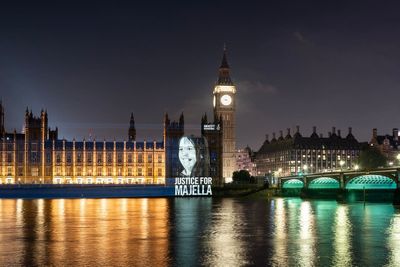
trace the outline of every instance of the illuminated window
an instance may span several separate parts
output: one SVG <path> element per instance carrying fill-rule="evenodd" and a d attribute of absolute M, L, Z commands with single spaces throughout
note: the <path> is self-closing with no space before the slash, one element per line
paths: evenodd
<path fill-rule="evenodd" d="M 153 176 L 152 168 L 148 168 L 147 171 L 147 176 Z"/>
<path fill-rule="evenodd" d="M 122 176 L 122 169 L 120 168 L 118 168 L 118 176 Z"/>
<path fill-rule="evenodd" d="M 138 153 L 138 163 L 143 163 L 143 154 L 142 153 Z"/>
<path fill-rule="evenodd" d="M 57 163 L 61 163 L 61 154 L 62 153 L 58 152 L 56 154 L 56 161 Z"/>
<path fill-rule="evenodd" d="M 107 168 L 107 174 L 108 176 L 112 176 L 112 168 L 108 167 L 110 168 Z"/>
<path fill-rule="evenodd" d="M 162 176 L 162 168 L 158 168 L 158 175 L 159 177 Z"/>
<path fill-rule="evenodd" d="M 77 162 L 80 163 L 82 162 L 82 154 L 83 153 L 79 152 L 77 154 Z"/>
<path fill-rule="evenodd" d="M 132 168 L 129 167 L 128 170 L 128 176 L 132 176 Z"/>
<path fill-rule="evenodd" d="M 152 155 L 150 154 L 148 154 L 148 158 L 147 161 L 148 163 L 152 163 Z"/>
<path fill-rule="evenodd" d="M 12 162 L 12 153 L 7 153 L 7 162 L 10 163 Z M 32 158 L 32 162 L 35 162 L 33 160 Z M 33 152 L 31 153 L 35 153 L 35 154 L 37 153 Z"/>
<path fill-rule="evenodd" d="M 83 168 L 79 167 L 77 169 L 77 176 L 82 176 L 82 169 Z"/>
<path fill-rule="evenodd" d="M 102 176 L 102 169 L 103 168 L 99 167 L 97 169 L 97 176 Z"/>
<path fill-rule="evenodd" d="M 12 175 L 12 169 L 13 168 L 9 167 L 7 169 L 7 175 L 10 176 Z"/>
<path fill-rule="evenodd" d="M 87 153 L 87 161 L 88 163 L 92 163 L 92 153 Z"/>
<path fill-rule="evenodd" d="M 158 163 L 162 163 L 162 156 L 160 153 L 158 156 Z"/>
<path fill-rule="evenodd" d="M 46 167 L 45 171 L 45 175 L 48 176 L 52 175 L 51 174 L 51 168 L 50 167 Z M 21 171 L 22 173 L 22 169 L 21 167 Z"/>
<path fill-rule="evenodd" d="M 112 163 L 112 153 L 110 152 L 108 153 L 107 154 L 107 163 Z"/>
<path fill-rule="evenodd" d="M 138 168 L 138 176 L 143 176 L 142 169 L 143 168 Z"/>
<path fill-rule="evenodd" d="M 118 163 L 122 163 L 123 159 L 123 157 L 122 153 L 118 153 L 117 156 L 117 161 Z"/>
<path fill-rule="evenodd" d="M 66 170 L 66 175 L 68 176 L 72 176 L 72 168 L 71 167 L 67 167 Z"/>
<path fill-rule="evenodd" d="M 100 152 L 98 153 L 97 154 L 97 162 L 99 165 L 102 164 L 102 160 L 103 162 L 102 157 L 102 153 Z"/>

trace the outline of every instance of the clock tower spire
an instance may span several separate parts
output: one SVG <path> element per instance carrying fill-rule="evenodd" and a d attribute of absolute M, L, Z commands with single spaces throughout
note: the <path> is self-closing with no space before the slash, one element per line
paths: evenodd
<path fill-rule="evenodd" d="M 222 175 L 225 182 L 231 181 L 233 173 L 236 169 L 235 148 L 236 150 L 235 125 L 235 111 L 236 101 L 235 96 L 236 92 L 236 88 L 230 76 L 230 68 L 227 59 L 227 51 L 225 45 L 224 48 L 221 64 L 219 70 L 218 78 L 214 88 L 213 95 L 214 116 L 218 119 L 222 117 L 222 129 L 223 133 L 222 142 Z"/>

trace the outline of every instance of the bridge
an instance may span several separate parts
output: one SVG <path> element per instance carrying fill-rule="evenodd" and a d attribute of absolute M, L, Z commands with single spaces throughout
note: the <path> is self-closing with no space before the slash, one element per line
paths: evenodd
<path fill-rule="evenodd" d="M 278 179 L 280 188 L 295 188 L 318 189 L 351 189 L 355 190 L 374 189 L 396 189 L 400 187 L 399 181 L 400 167 L 394 168 L 385 168 L 368 171 L 344 171 L 334 172 L 318 173 L 304 174 L 300 176 L 293 176 L 279 177 Z"/>
<path fill-rule="evenodd" d="M 294 176 L 278 177 L 278 187 L 285 191 L 301 191 L 303 196 L 307 196 L 313 193 L 335 192 L 339 196 L 344 192 L 355 191 L 384 192 L 389 191 L 394 193 L 393 198 L 395 202 L 400 202 L 400 183 L 399 179 L 400 175 L 400 167 L 394 167 L 390 168 L 383 168 L 367 171 L 346 171 L 348 170 L 334 172 L 318 173 L 313 173 Z"/>

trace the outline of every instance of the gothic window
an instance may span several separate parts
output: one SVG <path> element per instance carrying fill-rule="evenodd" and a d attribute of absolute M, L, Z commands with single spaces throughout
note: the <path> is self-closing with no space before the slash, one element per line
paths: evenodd
<path fill-rule="evenodd" d="M 67 167 L 66 174 L 68 176 L 72 176 L 72 168 L 71 167 Z"/>
<path fill-rule="evenodd" d="M 102 169 L 103 168 L 99 167 L 97 169 L 97 176 L 102 176 Z"/>
<path fill-rule="evenodd" d="M 102 164 L 102 152 L 98 152 L 100 153 L 97 153 L 97 164 L 100 164 L 98 165 Z"/>
<path fill-rule="evenodd" d="M 148 160 L 147 161 L 148 163 L 152 163 L 152 155 L 150 154 L 148 154 Z"/>
<path fill-rule="evenodd" d="M 45 176 L 50 176 L 51 174 L 51 168 L 50 167 L 46 167 L 45 170 Z"/>
<path fill-rule="evenodd" d="M 60 167 L 56 167 L 56 175 L 59 176 L 61 175 L 61 168 Z"/>
<path fill-rule="evenodd" d="M 118 163 L 122 163 L 123 159 L 122 153 L 118 153 L 117 156 L 117 161 Z"/>
<path fill-rule="evenodd" d="M 88 163 L 92 163 L 92 153 L 88 152 L 90 153 L 87 153 L 87 161 Z"/>
<path fill-rule="evenodd" d="M 140 153 L 138 155 L 138 163 L 143 163 L 143 155 L 144 154 Z"/>
<path fill-rule="evenodd" d="M 128 163 L 132 163 L 132 153 L 128 153 L 128 161 L 127 159 Z"/>
<path fill-rule="evenodd" d="M 68 152 L 66 156 L 67 156 L 67 163 L 71 163 L 72 159 L 71 154 L 71 152 Z"/>
<path fill-rule="evenodd" d="M 153 176 L 152 168 L 148 168 L 147 171 L 147 176 Z"/>
<path fill-rule="evenodd" d="M 110 152 L 108 153 L 107 154 L 107 163 L 112 163 L 112 153 Z"/>

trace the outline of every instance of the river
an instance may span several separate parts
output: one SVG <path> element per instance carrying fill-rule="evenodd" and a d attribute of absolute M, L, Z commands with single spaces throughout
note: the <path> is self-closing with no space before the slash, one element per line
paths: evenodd
<path fill-rule="evenodd" d="M 296 198 L 279 198 L 268 200 L 193 198 L 144 198 L 142 199 L 108 199 L 0 200 L 0 258 L 1 266 L 231 266 L 396 266 L 400 266 L 400 212 L 390 204 L 340 204 L 335 201 L 306 201 Z"/>

